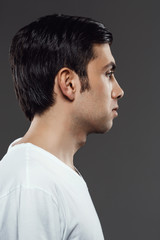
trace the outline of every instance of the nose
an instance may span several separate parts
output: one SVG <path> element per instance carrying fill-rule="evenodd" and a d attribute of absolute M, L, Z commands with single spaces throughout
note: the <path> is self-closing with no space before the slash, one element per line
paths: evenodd
<path fill-rule="evenodd" d="M 124 92 L 122 88 L 120 86 L 116 80 L 115 78 L 115 80 L 112 91 L 112 98 L 116 98 L 119 99 L 123 97 L 124 96 Z"/>

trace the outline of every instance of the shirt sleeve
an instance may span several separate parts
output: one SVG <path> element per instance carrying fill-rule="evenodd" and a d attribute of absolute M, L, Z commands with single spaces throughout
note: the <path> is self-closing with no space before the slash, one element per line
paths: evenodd
<path fill-rule="evenodd" d="M 8 197 L 8 207 L 6 211 L 6 218 L 4 238 L 2 239 L 11 240 L 15 239 L 22 240 L 61 240 L 61 231 L 60 226 L 61 226 L 58 206 L 57 205 L 52 196 L 40 189 L 32 188 L 23 188 L 23 187 L 17 190 Z"/>

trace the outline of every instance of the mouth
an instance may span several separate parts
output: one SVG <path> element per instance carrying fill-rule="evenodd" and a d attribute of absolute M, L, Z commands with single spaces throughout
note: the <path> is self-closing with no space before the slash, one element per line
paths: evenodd
<path fill-rule="evenodd" d="M 120 108 L 118 106 L 114 108 L 113 107 L 112 111 L 115 110 L 116 111 Z"/>
<path fill-rule="evenodd" d="M 112 110 L 116 117 L 117 115 L 118 117 L 118 112 L 116 111 L 120 108 L 118 106 L 112 109 Z"/>

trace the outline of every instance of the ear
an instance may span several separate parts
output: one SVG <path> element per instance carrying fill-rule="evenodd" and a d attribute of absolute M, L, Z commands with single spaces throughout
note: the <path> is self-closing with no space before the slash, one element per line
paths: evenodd
<path fill-rule="evenodd" d="M 64 96 L 66 98 L 72 101 L 73 101 L 75 97 L 76 87 L 76 76 L 75 72 L 70 69 L 66 67 L 65 67 L 61 69 L 60 70 L 58 73 L 56 77 L 57 77 L 57 84 L 61 92 Z"/>

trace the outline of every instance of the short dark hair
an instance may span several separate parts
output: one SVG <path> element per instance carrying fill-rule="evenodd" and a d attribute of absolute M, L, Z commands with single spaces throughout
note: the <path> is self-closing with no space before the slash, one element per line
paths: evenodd
<path fill-rule="evenodd" d="M 54 79 L 60 69 L 64 67 L 68 67 L 77 73 L 80 79 L 81 87 L 81 92 L 90 89 L 86 68 L 90 60 L 96 58 L 93 49 L 93 44 L 96 43 L 102 44 L 107 42 L 110 46 L 113 40 L 112 35 L 103 24 L 90 18 L 77 16 L 72 16 L 61 14 L 54 14 L 42 17 L 20 29 L 13 38 L 10 47 L 10 59 L 11 68 L 14 84 L 14 91 L 21 107 L 26 116 L 29 121 L 33 120 L 35 114 L 41 115 L 46 110 L 56 102 L 56 95 L 54 92 Z"/>

